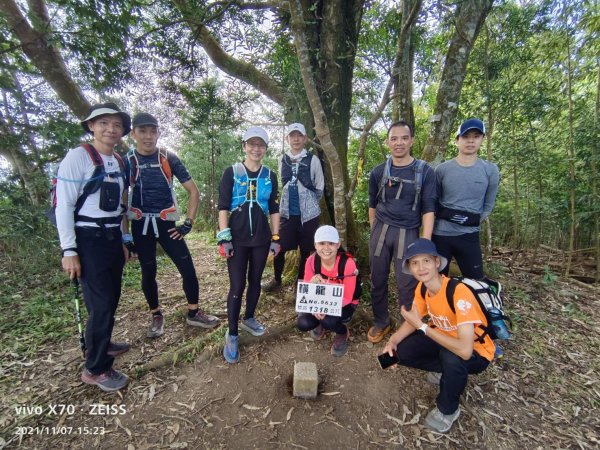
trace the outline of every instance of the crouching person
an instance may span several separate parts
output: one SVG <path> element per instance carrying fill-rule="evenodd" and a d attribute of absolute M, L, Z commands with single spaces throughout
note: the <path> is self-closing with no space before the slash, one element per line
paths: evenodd
<path fill-rule="evenodd" d="M 340 357 L 346 354 L 348 347 L 349 330 L 346 324 L 351 319 L 359 300 L 359 295 L 355 295 L 357 284 L 357 267 L 353 258 L 340 248 L 340 240 L 338 232 L 333 226 L 325 225 L 317 229 L 314 236 L 314 241 L 316 252 L 306 260 L 304 275 L 304 281 L 319 284 L 335 283 L 344 285 L 344 291 L 342 305 L 342 315 L 339 317 L 323 314 L 300 313 L 296 324 L 301 331 L 309 331 L 313 340 L 317 341 L 323 339 L 328 331 L 336 332 L 330 352 L 335 356 Z"/>
<path fill-rule="evenodd" d="M 425 420 L 426 425 L 435 431 L 442 433 L 448 432 L 460 414 L 459 400 L 466 386 L 469 374 L 476 374 L 484 371 L 493 358 L 495 349 L 493 341 L 485 331 L 488 323 L 471 291 L 464 285 L 458 282 L 452 299 L 447 299 L 446 290 L 449 279 L 439 273 L 447 263 L 447 259 L 439 255 L 434 244 L 427 239 L 419 239 L 408 246 L 403 271 L 412 274 L 419 282 L 415 292 L 414 302 L 410 311 L 402 307 L 401 313 L 405 320 L 397 331 L 391 336 L 384 349 L 391 357 L 396 352 L 399 364 L 428 371 L 427 380 L 440 386 L 435 408 L 428 414 Z M 430 318 L 428 324 L 421 321 L 427 314 Z"/>

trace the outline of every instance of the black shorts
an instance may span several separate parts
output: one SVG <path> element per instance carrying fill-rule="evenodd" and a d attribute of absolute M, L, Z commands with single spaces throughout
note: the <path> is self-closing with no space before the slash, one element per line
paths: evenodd
<path fill-rule="evenodd" d="M 319 226 L 319 216 L 302 224 L 300 216 L 290 216 L 289 219 L 281 218 L 279 233 L 281 246 L 283 252 L 295 250 L 299 247 L 302 252 L 310 252 L 314 250 L 314 235 Z"/>

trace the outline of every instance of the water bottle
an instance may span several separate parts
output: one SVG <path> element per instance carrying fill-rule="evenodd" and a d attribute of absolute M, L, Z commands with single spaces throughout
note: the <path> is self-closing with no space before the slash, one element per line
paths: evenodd
<path fill-rule="evenodd" d="M 496 308 L 492 308 L 488 310 L 490 320 L 490 324 L 494 331 L 497 339 L 502 340 L 507 340 L 510 338 L 510 334 L 504 321 L 502 318 L 502 313 Z"/>

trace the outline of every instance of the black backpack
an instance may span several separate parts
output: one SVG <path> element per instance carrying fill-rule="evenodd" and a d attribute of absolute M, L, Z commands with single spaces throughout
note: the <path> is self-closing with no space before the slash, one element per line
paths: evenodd
<path fill-rule="evenodd" d="M 343 280 L 345 277 L 344 273 L 346 264 L 349 258 L 354 259 L 353 255 L 340 247 L 337 254 L 341 257 L 338 266 L 338 275 L 333 279 L 338 280 Z M 360 273 L 357 268 L 354 274 L 346 276 L 356 276 L 356 283 L 354 292 L 352 296 L 352 300 L 359 300 L 363 293 L 363 287 Z M 314 270 L 315 274 L 318 274 L 325 278 L 330 279 L 332 278 L 321 273 L 321 259 L 315 251 L 314 258 Z"/>
<path fill-rule="evenodd" d="M 455 290 L 459 283 L 464 284 L 472 292 L 488 322 L 488 326 L 479 323 L 478 327 L 484 332 L 476 337 L 476 341 L 483 343 L 486 335 L 489 335 L 493 340 L 500 339 L 495 330 L 498 326 L 507 328 L 503 321 L 507 321 L 512 329 L 512 320 L 503 312 L 503 302 L 501 296 L 501 290 L 502 288 L 500 283 L 486 278 L 478 280 L 462 277 L 450 277 L 446 289 L 446 297 L 450 308 L 455 314 L 454 297 Z M 421 295 L 425 300 L 426 286 L 421 283 Z"/>

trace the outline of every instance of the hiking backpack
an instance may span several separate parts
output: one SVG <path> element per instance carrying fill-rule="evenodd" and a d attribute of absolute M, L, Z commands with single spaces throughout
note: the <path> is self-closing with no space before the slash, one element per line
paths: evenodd
<path fill-rule="evenodd" d="M 88 196 L 99 190 L 106 174 L 103 160 L 98 151 L 90 144 L 85 143 L 81 145 L 87 152 L 94 165 L 94 170 L 92 176 L 88 179 L 81 195 L 77 200 L 74 210 L 74 217 L 76 217 L 83 206 Z M 58 178 L 56 173 L 51 180 L 50 195 L 50 207 L 44 214 L 51 222 L 55 227 L 57 225 L 56 220 L 57 192 L 56 191 Z M 126 178 L 125 164 L 121 156 L 114 152 L 113 154 L 118 161 L 120 172 L 118 176 L 122 175 Z M 78 182 L 81 180 L 66 180 L 65 181 Z"/>
<path fill-rule="evenodd" d="M 340 256 L 340 260 L 338 266 L 338 274 L 334 279 L 343 281 L 346 275 L 344 275 L 345 271 L 345 267 L 348 259 L 353 258 L 352 254 L 348 252 L 340 247 L 338 250 L 338 255 Z M 346 276 L 356 276 L 356 283 L 354 292 L 352 296 L 352 300 L 360 300 L 363 292 L 363 286 L 361 277 L 360 273 L 357 267 L 355 274 Z M 314 273 L 320 275 L 325 278 L 332 279 L 326 276 L 321 273 L 321 259 L 315 251 L 314 264 Z"/>
<path fill-rule="evenodd" d="M 446 297 L 450 308 L 455 314 L 454 297 L 455 290 L 459 283 L 464 284 L 473 294 L 486 318 L 488 325 L 479 324 L 476 326 L 483 330 L 483 334 L 475 339 L 482 344 L 486 335 L 488 335 L 494 340 L 498 339 L 503 340 L 507 339 L 510 335 L 506 326 L 505 321 L 509 323 L 512 330 L 512 320 L 503 312 L 503 302 L 501 296 L 501 290 L 502 288 L 500 283 L 486 278 L 478 280 L 462 277 L 450 277 L 446 289 Z M 421 283 L 421 295 L 425 300 L 426 289 L 425 285 Z M 498 329 L 505 332 L 506 336 L 498 336 Z"/>
<path fill-rule="evenodd" d="M 378 200 L 380 198 L 384 204 L 386 200 L 385 195 L 385 185 L 389 183 L 391 188 L 391 181 L 399 181 L 403 183 L 415 184 L 415 196 L 412 208 L 414 212 L 419 203 L 424 179 L 423 173 L 426 162 L 420 159 L 416 159 L 413 167 L 414 175 L 414 180 L 400 179 L 396 179 L 396 177 L 391 177 L 391 164 L 392 160 L 391 156 L 388 156 L 384 166 L 384 170 L 380 181 L 377 196 Z M 402 185 L 401 185 L 396 195 L 396 199 L 398 199 L 402 189 Z"/>

